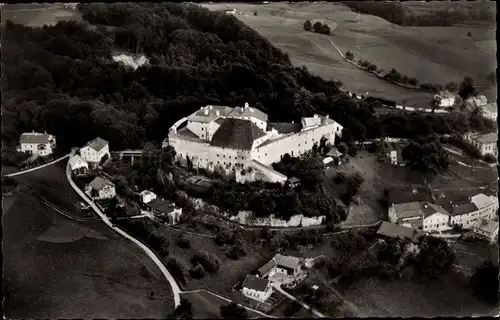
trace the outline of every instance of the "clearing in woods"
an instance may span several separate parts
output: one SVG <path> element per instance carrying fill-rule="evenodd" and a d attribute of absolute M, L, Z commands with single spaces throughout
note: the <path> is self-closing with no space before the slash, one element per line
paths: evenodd
<path fill-rule="evenodd" d="M 6 4 L 1 8 L 2 17 L 2 21 L 10 20 L 15 23 L 33 27 L 41 27 L 44 25 L 54 25 L 59 21 L 68 21 L 72 20 L 81 21 L 81 16 L 79 12 L 75 10 L 65 9 L 62 3 L 56 4 L 38 4 L 34 3 L 32 4 Z"/>
<path fill-rule="evenodd" d="M 398 26 L 376 16 L 355 13 L 341 3 L 308 3 L 272 3 L 264 5 L 254 4 L 202 4 L 210 10 L 236 9 L 238 13 L 236 17 L 268 39 L 276 46 L 288 53 L 292 62 L 297 66 L 304 65 L 313 73 L 327 79 L 340 80 L 346 88 L 360 94 L 368 94 L 394 100 L 398 103 L 405 101 L 410 105 L 428 105 L 432 95 L 414 90 L 402 88 L 383 81 L 361 70 L 344 60 L 332 44 L 330 40 L 344 53 L 349 50 L 357 57 L 370 62 L 387 71 L 394 68 L 403 74 L 416 78 L 422 83 L 445 84 L 452 81 L 460 83 L 465 76 L 470 76 L 490 101 L 496 99 L 496 90 L 486 84 L 487 74 L 496 68 L 496 50 L 495 29 L 490 27 L 473 26 L 445 27 L 412 27 Z M 332 30 L 329 36 L 303 31 L 303 23 L 309 19 L 313 24 L 317 21 L 328 24 Z M 470 30 L 472 37 L 466 35 Z"/>

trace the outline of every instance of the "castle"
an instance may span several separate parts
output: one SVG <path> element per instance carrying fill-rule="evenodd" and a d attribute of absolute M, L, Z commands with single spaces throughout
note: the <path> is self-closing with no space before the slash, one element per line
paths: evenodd
<path fill-rule="evenodd" d="M 300 123 L 269 123 L 267 114 L 245 103 L 245 107 L 209 106 L 203 107 L 189 116 L 178 120 L 169 130 L 168 136 L 163 142 L 162 147 L 171 146 L 176 150 L 176 160 L 183 165 L 194 168 L 202 168 L 209 171 L 215 171 L 228 175 L 234 175 L 236 181 L 243 183 L 257 180 L 284 183 L 288 178 L 270 167 L 272 163 L 279 162 L 287 152 L 293 157 L 297 157 L 307 152 L 324 137 L 333 145 L 337 136 L 341 136 L 343 127 L 327 116 L 314 115 L 313 117 L 303 117 Z"/>

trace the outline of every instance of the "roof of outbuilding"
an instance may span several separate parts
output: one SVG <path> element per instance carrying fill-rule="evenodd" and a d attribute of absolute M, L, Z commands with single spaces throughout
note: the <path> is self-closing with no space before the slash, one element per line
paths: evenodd
<path fill-rule="evenodd" d="M 413 243 L 417 241 L 419 237 L 425 235 L 423 232 L 410 228 L 402 226 L 389 222 L 383 221 L 377 233 L 377 234 L 393 238 L 398 238 L 402 239 L 409 238 Z"/>
<path fill-rule="evenodd" d="M 49 143 L 52 136 L 50 134 L 42 133 L 37 133 L 34 132 L 30 133 L 25 133 L 21 134 L 20 139 L 20 143 L 29 144 L 44 144 Z"/>
<path fill-rule="evenodd" d="M 106 186 L 113 186 L 115 185 L 111 182 L 99 176 L 98 176 L 94 178 L 89 184 L 90 187 L 95 190 L 100 190 Z"/>
<path fill-rule="evenodd" d="M 257 291 L 264 292 L 268 286 L 269 285 L 269 281 L 252 275 L 247 275 L 243 284 L 242 287 L 255 290 Z"/>
<path fill-rule="evenodd" d="M 482 218 L 484 219 L 479 219 L 474 223 L 473 227 L 489 233 L 491 234 L 495 232 L 499 225 L 499 223 L 495 221 L 488 219 L 486 219 Z"/>
<path fill-rule="evenodd" d="M 84 161 L 82 162 L 86 163 L 88 162 L 83 159 L 83 158 L 78 155 L 74 155 L 74 156 L 70 158 L 69 163 L 70 167 L 72 167 L 80 161 Z"/>
<path fill-rule="evenodd" d="M 263 131 L 252 122 L 248 120 L 233 118 L 227 118 L 220 126 L 214 134 L 210 144 L 213 146 L 244 150 L 251 150 L 254 141 L 257 139 L 266 135 L 264 131 Z"/>
<path fill-rule="evenodd" d="M 109 142 L 99 137 L 96 138 L 88 142 L 84 147 L 88 147 L 87 146 L 95 150 L 95 151 L 99 151 L 107 145 L 109 144 Z"/>

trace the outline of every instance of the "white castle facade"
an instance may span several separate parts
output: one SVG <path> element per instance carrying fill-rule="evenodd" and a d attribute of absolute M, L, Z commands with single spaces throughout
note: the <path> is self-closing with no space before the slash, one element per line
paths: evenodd
<path fill-rule="evenodd" d="M 297 157 L 312 149 L 313 145 L 320 142 L 323 136 L 333 145 L 337 136 L 341 137 L 343 126 L 326 116 L 303 117 L 301 123 L 269 123 L 267 114 L 255 108 L 250 107 L 247 102 L 244 107 L 231 108 L 226 106 L 206 106 L 187 117 L 180 119 L 169 130 L 168 136 L 164 141 L 162 147 L 171 146 L 176 150 L 176 160 L 185 165 L 212 171 L 216 171 L 229 175 L 234 174 L 236 181 L 243 183 L 249 181 L 260 180 L 284 183 L 288 178 L 270 167 L 272 163 L 279 162 L 287 152 L 293 157 Z"/>

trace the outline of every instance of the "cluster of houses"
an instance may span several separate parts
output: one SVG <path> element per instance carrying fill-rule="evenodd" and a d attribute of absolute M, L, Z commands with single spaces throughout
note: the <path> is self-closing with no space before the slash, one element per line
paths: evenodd
<path fill-rule="evenodd" d="M 495 157 L 499 156 L 498 155 L 498 148 L 497 144 L 498 138 L 498 133 L 477 134 L 469 133 L 464 135 L 464 139 L 469 142 L 478 149 L 483 156 L 489 154 Z"/>
<path fill-rule="evenodd" d="M 498 230 L 497 213 L 499 206 L 498 198 L 494 196 L 490 196 L 480 193 L 465 200 L 455 202 L 451 202 L 445 199 L 443 195 L 434 201 L 422 200 L 423 201 L 400 202 L 392 203 L 389 208 L 388 213 L 389 222 L 403 227 L 407 227 L 420 232 L 431 233 L 438 233 L 451 230 L 455 228 L 470 230 L 485 238 L 492 243 L 498 237 Z"/>
<path fill-rule="evenodd" d="M 241 293 L 245 296 L 261 303 L 264 302 L 272 295 L 274 286 L 279 286 L 283 284 L 291 284 L 301 280 L 306 276 L 305 269 L 305 262 L 303 259 L 291 256 L 285 256 L 277 253 L 273 258 L 258 270 L 255 275 L 247 275 L 242 286 Z"/>

